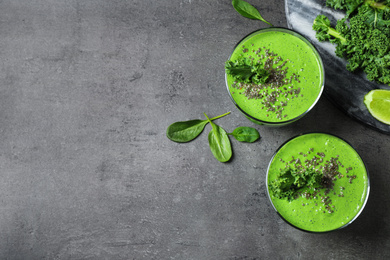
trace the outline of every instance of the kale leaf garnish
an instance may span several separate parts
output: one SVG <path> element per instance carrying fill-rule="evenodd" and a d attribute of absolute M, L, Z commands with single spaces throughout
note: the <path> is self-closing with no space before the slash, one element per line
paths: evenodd
<path fill-rule="evenodd" d="M 260 84 L 265 84 L 271 74 L 261 66 L 261 63 L 254 63 L 245 58 L 241 58 L 236 61 L 232 61 L 228 60 L 225 64 L 225 69 L 227 73 L 232 76 L 235 80 L 240 82 Z"/>
<path fill-rule="evenodd" d="M 308 168 L 303 171 L 289 167 L 278 173 L 275 180 L 270 183 L 270 190 L 275 197 L 281 199 L 286 199 L 289 201 L 296 199 L 303 190 L 309 187 L 315 188 L 316 187 L 320 187 L 323 176 L 322 172 L 314 169 Z"/>

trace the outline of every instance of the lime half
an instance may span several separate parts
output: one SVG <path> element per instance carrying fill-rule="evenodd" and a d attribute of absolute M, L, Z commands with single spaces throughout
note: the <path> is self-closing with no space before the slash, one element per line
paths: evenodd
<path fill-rule="evenodd" d="M 364 98 L 364 103 L 366 106 L 371 115 L 378 120 L 386 124 L 390 125 L 390 90 L 376 89 L 367 93 Z"/>

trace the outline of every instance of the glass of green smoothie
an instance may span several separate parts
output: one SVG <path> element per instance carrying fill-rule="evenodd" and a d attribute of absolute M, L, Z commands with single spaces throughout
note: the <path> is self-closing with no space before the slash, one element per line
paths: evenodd
<path fill-rule="evenodd" d="M 370 187 L 369 174 L 362 159 L 352 146 L 344 140 L 336 136 L 324 133 L 307 133 L 293 138 L 284 143 L 276 152 L 269 163 L 266 180 L 268 196 L 272 205 L 276 211 L 286 222 L 300 230 L 317 233 L 327 232 L 344 228 L 353 222 L 360 214 L 365 206 L 368 199 Z"/>
<path fill-rule="evenodd" d="M 315 48 L 310 42 L 297 32 L 283 28 L 272 27 L 265 29 L 260 29 L 246 36 L 235 46 L 234 50 L 225 65 L 225 81 L 230 97 L 237 108 L 250 120 L 258 124 L 272 126 L 282 126 L 293 122 L 303 117 L 314 107 L 323 92 L 324 84 L 324 69 L 321 57 Z"/>

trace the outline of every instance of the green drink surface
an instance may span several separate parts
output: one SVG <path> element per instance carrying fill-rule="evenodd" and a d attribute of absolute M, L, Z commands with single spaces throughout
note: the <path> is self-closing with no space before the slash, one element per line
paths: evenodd
<path fill-rule="evenodd" d="M 363 208 L 367 199 L 369 190 L 369 180 L 366 168 L 361 158 L 355 150 L 347 143 L 341 139 L 332 135 L 317 133 L 313 133 L 299 136 L 289 141 L 278 150 L 269 165 L 267 179 L 267 187 L 269 187 L 271 182 L 276 178 L 281 169 L 285 168 L 287 164 L 292 165 L 291 161 L 301 160 L 302 162 L 317 157 L 319 153 L 323 155 L 324 162 L 337 157 L 340 164 L 338 171 L 343 175 L 335 179 L 333 189 L 326 195 L 324 190 L 317 191 L 316 196 L 306 197 L 306 191 L 312 194 L 315 192 L 313 187 L 307 187 L 304 193 L 294 200 L 289 201 L 285 199 L 276 198 L 271 191 L 268 191 L 272 204 L 280 215 L 288 222 L 294 226 L 303 230 L 314 232 L 324 232 L 334 230 L 342 227 L 348 224 L 358 216 Z M 330 207 L 331 212 L 327 210 L 323 200 L 325 196 L 328 197 L 327 201 L 331 201 Z"/>
<path fill-rule="evenodd" d="M 240 109 L 250 116 L 261 121 L 278 123 L 295 119 L 306 113 L 315 104 L 322 92 L 324 81 L 324 75 L 322 63 L 317 52 L 303 39 L 287 30 L 279 28 L 261 30 L 252 34 L 245 38 L 237 45 L 230 58 L 232 62 L 242 57 L 264 63 L 267 58 L 261 57 L 266 49 L 274 53 L 284 61 L 287 70 L 286 79 L 299 75 L 299 80 L 285 85 L 279 90 L 281 93 L 278 97 L 274 107 L 282 107 L 281 116 L 273 111 L 267 111 L 267 107 L 264 107 L 265 98 L 261 99 L 254 99 L 249 98 L 243 94 L 243 90 L 234 87 L 235 81 L 231 75 L 226 75 L 227 84 L 232 98 Z M 270 93 L 275 90 L 268 87 L 266 93 Z M 274 67 L 281 65 L 281 61 L 279 64 L 275 64 Z M 297 90 L 293 94 L 291 90 Z"/>

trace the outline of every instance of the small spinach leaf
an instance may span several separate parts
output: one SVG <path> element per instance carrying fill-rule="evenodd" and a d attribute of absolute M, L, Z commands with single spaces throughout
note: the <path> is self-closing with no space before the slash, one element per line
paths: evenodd
<path fill-rule="evenodd" d="M 221 127 L 215 124 L 210 120 L 206 114 L 205 115 L 212 127 L 212 129 L 209 134 L 208 137 L 209 145 L 212 152 L 215 158 L 221 162 L 225 162 L 229 161 L 232 155 L 232 150 L 229 138 L 225 130 Z"/>
<path fill-rule="evenodd" d="M 235 130 L 231 133 L 228 134 L 231 135 L 236 139 L 241 142 L 247 142 L 251 143 L 255 141 L 260 138 L 260 135 L 258 131 L 254 128 L 248 127 L 242 127 L 244 126 L 233 129 Z"/>
<path fill-rule="evenodd" d="M 167 137 L 171 140 L 177 142 L 188 142 L 196 138 L 203 130 L 208 121 L 206 120 L 195 119 L 195 120 L 176 122 L 170 125 L 167 130 Z"/>
<path fill-rule="evenodd" d="M 270 25 L 270 26 L 274 26 L 272 24 L 267 21 L 262 17 L 257 9 L 249 3 L 242 0 L 233 0 L 232 3 L 233 6 L 236 11 L 243 16 L 250 19 L 255 19 L 260 20 Z"/>

